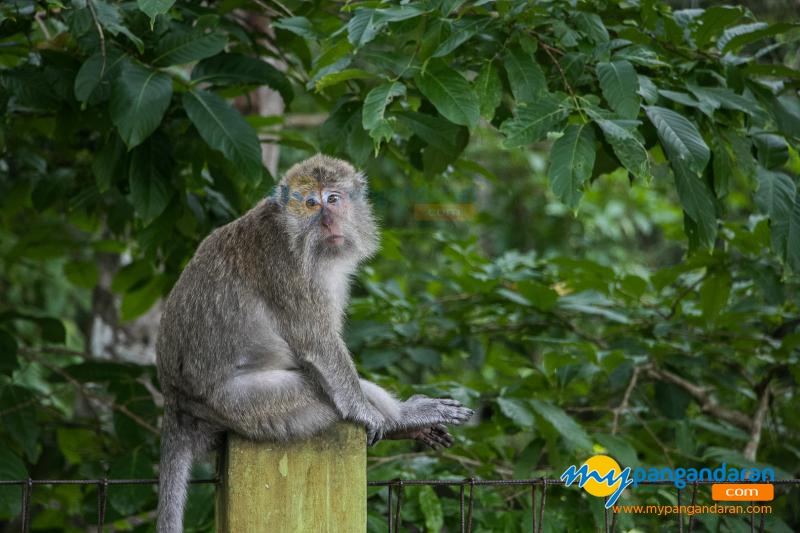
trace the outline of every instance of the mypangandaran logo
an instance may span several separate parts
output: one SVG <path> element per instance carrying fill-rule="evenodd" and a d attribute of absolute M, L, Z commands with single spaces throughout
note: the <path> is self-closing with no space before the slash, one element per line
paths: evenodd
<path fill-rule="evenodd" d="M 767 468 L 761 470 L 754 468 L 726 468 L 725 461 L 717 469 L 703 468 L 699 470 L 694 468 L 632 469 L 628 467 L 623 470 L 613 458 L 603 455 L 595 455 L 589 459 L 579 468 L 572 464 L 560 478 L 568 487 L 578 480 L 578 485 L 592 495 L 599 497 L 609 497 L 604 507 L 609 508 L 615 504 L 624 490 L 631 485 L 637 487 L 639 483 L 646 481 L 659 482 L 670 482 L 680 489 L 685 488 L 687 484 L 697 481 L 735 482 L 739 481 L 743 482 L 774 481 L 775 475 L 773 469 Z"/>

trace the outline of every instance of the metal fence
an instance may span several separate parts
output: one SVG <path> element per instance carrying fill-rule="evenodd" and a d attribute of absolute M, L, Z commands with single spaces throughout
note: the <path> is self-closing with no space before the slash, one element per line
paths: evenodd
<path fill-rule="evenodd" d="M 369 487 L 387 487 L 387 516 L 389 533 L 400 532 L 404 486 L 458 487 L 460 508 L 459 523 L 461 533 L 470 533 L 472 529 L 475 491 L 479 488 L 505 486 L 529 487 L 532 510 L 531 533 L 541 533 L 544 527 L 548 488 L 564 485 L 564 481 L 547 478 L 507 480 L 490 480 L 467 478 L 460 480 L 410 480 L 396 479 L 388 481 L 368 481 Z M 31 479 L 24 480 L 0 480 L 0 486 L 17 485 L 22 487 L 21 502 L 21 532 L 28 533 L 30 528 L 30 505 L 33 488 L 38 485 L 93 485 L 97 486 L 98 510 L 97 519 L 98 531 L 102 532 L 105 525 L 105 515 L 108 487 L 114 485 L 158 485 L 158 478 L 136 479 L 87 479 L 79 480 Z M 696 481 L 688 484 L 687 489 L 675 489 L 679 511 L 683 503 L 683 492 L 691 487 L 691 506 L 696 505 L 698 487 L 702 485 L 723 484 L 729 482 Z M 680 533 L 694 531 L 695 515 L 688 516 L 688 524 L 683 511 L 676 514 L 677 529 Z M 750 515 L 750 532 L 765 532 L 766 515 L 762 511 L 757 518 L 755 512 Z M 615 532 L 617 515 L 604 508 L 604 533 Z M 768 483 L 781 486 L 800 486 L 800 479 L 774 480 Z M 197 479 L 189 482 L 193 484 L 218 484 L 218 479 Z M 669 481 L 641 481 L 639 485 L 674 485 Z"/>

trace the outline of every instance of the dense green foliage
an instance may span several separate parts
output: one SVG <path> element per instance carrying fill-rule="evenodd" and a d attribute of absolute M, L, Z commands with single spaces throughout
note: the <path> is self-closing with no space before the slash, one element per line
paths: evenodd
<path fill-rule="evenodd" d="M 142 316 L 168 291 L 198 243 L 214 228 L 238 216 L 269 191 L 275 181 L 261 164 L 261 143 L 280 145 L 280 169 L 319 150 L 346 158 L 367 170 L 383 225 L 383 249 L 359 277 L 350 311 L 348 342 L 363 372 L 404 396 L 415 391 L 458 398 L 477 409 L 476 424 L 455 430 L 457 445 L 439 456 L 404 443 L 383 443 L 370 451 L 370 479 L 453 477 L 558 477 L 567 466 L 604 451 L 626 466 L 771 466 L 780 478 L 800 477 L 800 424 L 795 415 L 799 352 L 800 176 L 800 79 L 793 21 L 762 23 L 741 7 L 675 10 L 655 0 L 496 2 L 445 0 L 380 3 L 137 0 L 12 1 L 0 5 L 0 419 L 0 478 L 152 477 L 158 451 L 155 367 L 101 358 L 89 340 L 98 309 L 110 306 L 123 324 Z M 96 517 L 95 487 L 62 486 L 35 490 L 34 529 L 82 532 Z M 481 488 L 476 495 L 475 526 L 482 531 L 518 531 L 532 514 L 527 492 Z M 601 500 L 574 489 L 552 489 L 546 514 L 548 531 L 589 531 L 602 521 Z M 452 491 L 407 488 L 403 518 L 435 532 L 458 515 Z M 152 529 L 153 487 L 112 488 L 108 519 L 143 530 Z M 414 219 L 414 200 L 477 202 L 475 221 L 425 222 Z M 796 492 L 776 498 L 767 530 L 790 531 L 800 526 L 800 498 Z M 288 111 L 275 117 L 241 113 L 262 84 L 280 92 Z M 198 531 L 210 530 L 212 489 L 193 488 L 187 525 Z M 696 516 L 706 530 L 749 531 L 743 516 Z M 370 498 L 370 530 L 385 530 L 386 493 L 376 491 Z M 626 502 L 674 502 L 674 492 L 639 489 L 626 492 Z M 11 520 L 19 509 L 19 488 L 1 488 L 0 520 Z M 664 518 L 640 516 L 635 523 L 652 529 Z M 622 527 L 633 527 L 633 517 L 621 516 Z"/>

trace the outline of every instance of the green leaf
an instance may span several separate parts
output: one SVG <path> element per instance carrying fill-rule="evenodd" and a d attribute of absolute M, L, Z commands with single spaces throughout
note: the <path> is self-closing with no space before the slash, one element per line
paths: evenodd
<path fill-rule="evenodd" d="M 541 417 L 553 426 L 558 433 L 572 446 L 580 449 L 584 451 L 590 451 L 593 449 L 592 440 L 586 432 L 576 421 L 560 408 L 548 402 L 533 399 L 535 400 L 530 400 L 530 404 Z"/>
<path fill-rule="evenodd" d="M 543 284 L 530 280 L 523 280 L 517 283 L 517 291 L 525 298 L 537 309 L 544 312 L 550 311 L 555 305 L 558 299 L 558 293 L 551 288 Z"/>
<path fill-rule="evenodd" d="M 169 148 L 162 139 L 152 138 L 132 152 L 129 173 L 131 200 L 137 213 L 146 224 L 150 222 L 163 212 L 169 203 L 174 191 L 171 185 L 169 172 L 170 164 Z"/>
<path fill-rule="evenodd" d="M 504 144 L 508 149 L 539 141 L 550 131 L 557 128 L 567 117 L 569 113 L 569 98 L 560 98 L 547 92 L 535 102 L 528 103 L 524 106 L 516 109 L 516 117 L 505 121 L 499 129 L 505 136 Z"/>
<path fill-rule="evenodd" d="M 495 109 L 500 105 L 502 97 L 502 84 L 497 70 L 494 66 L 492 61 L 487 61 L 473 82 L 475 91 L 479 102 L 480 115 L 490 122 L 494 116 Z"/>
<path fill-rule="evenodd" d="M 450 35 L 443 41 L 439 45 L 431 56 L 435 58 L 446 56 L 478 33 L 482 31 L 490 24 L 491 20 L 483 17 L 476 17 L 474 18 L 465 18 L 455 21 L 452 26 Z"/>
<path fill-rule="evenodd" d="M 158 15 L 167 13 L 174 4 L 176 0 L 137 0 L 137 3 L 139 10 L 146 14 L 151 20 L 151 26 Z"/>
<path fill-rule="evenodd" d="M 384 139 L 390 139 L 393 130 L 390 124 L 384 117 L 386 107 L 390 104 L 393 98 L 399 96 L 404 95 L 406 91 L 406 87 L 400 82 L 394 82 L 381 85 L 371 90 L 364 99 L 362 114 L 362 125 L 365 130 L 369 131 L 373 140 L 379 144 Z"/>
<path fill-rule="evenodd" d="M 694 39 L 699 49 L 702 48 L 713 39 L 719 35 L 726 27 L 740 19 L 744 13 L 743 9 L 738 6 L 734 7 L 730 6 L 713 6 L 706 10 L 697 20 L 697 25 L 694 31 Z"/>
<path fill-rule="evenodd" d="M 507 73 L 511 90 L 517 103 L 524 103 L 529 105 L 538 100 L 547 90 L 546 80 L 542 70 L 532 55 L 527 53 L 520 47 L 509 48 L 505 55 L 503 63 Z"/>
<path fill-rule="evenodd" d="M 97 186 L 100 193 L 104 193 L 110 190 L 111 186 L 120 180 L 127 179 L 129 162 L 124 143 L 120 137 L 112 132 L 112 136 L 100 150 L 97 154 L 92 162 L 92 170 L 95 177 Z"/>
<path fill-rule="evenodd" d="M 759 133 L 752 136 L 756 148 L 759 161 L 765 168 L 774 169 L 782 167 L 789 160 L 789 149 L 788 144 L 784 138 L 778 135 L 765 133 Z"/>
<path fill-rule="evenodd" d="M 692 230 L 698 244 L 708 249 L 713 247 L 717 231 L 716 212 L 713 193 L 706 180 L 692 173 L 684 163 L 675 160 L 674 156 L 670 156 L 676 188 L 680 202 L 687 215 L 696 225 Z"/>
<path fill-rule="evenodd" d="M 734 52 L 744 45 L 765 38 L 774 36 L 788 31 L 797 27 L 797 24 L 783 22 L 772 24 L 768 24 L 764 22 L 756 22 L 754 23 L 744 24 L 732 27 L 724 31 L 722 36 L 717 40 L 717 46 L 723 53 Z"/>
<path fill-rule="evenodd" d="M 125 321 L 132 320 L 147 312 L 163 294 L 164 290 L 164 278 L 157 276 L 148 281 L 145 285 L 137 289 L 124 294 L 120 307 L 120 320 Z"/>
<path fill-rule="evenodd" d="M 704 170 L 708 163 L 710 156 L 710 151 L 695 125 L 681 115 L 671 110 L 656 106 L 646 106 L 645 109 L 648 117 L 656 128 L 660 141 L 667 151 L 672 154 L 670 161 L 674 166 L 679 163 L 698 175 Z"/>
<path fill-rule="evenodd" d="M 741 111 L 750 115 L 758 115 L 760 111 L 757 102 L 749 98 L 736 94 L 733 90 L 723 87 L 701 87 L 689 84 L 688 89 L 702 102 L 706 102 L 714 108 L 723 108 L 737 111 Z"/>
<path fill-rule="evenodd" d="M 421 138 L 424 142 L 442 152 L 449 155 L 454 159 L 462 152 L 465 147 L 469 137 L 467 129 L 441 118 L 422 113 L 410 112 L 404 112 L 397 114 L 414 134 Z"/>
<path fill-rule="evenodd" d="M 148 485 L 115 486 L 108 494 L 109 502 L 116 511 L 123 515 L 129 515 L 144 509 L 154 498 L 153 489 Z M 127 455 L 117 458 L 111 466 L 108 474 L 108 478 L 123 479 L 149 478 L 153 476 L 153 468 L 150 460 L 140 448 L 136 448 Z"/>
<path fill-rule="evenodd" d="M 158 128 L 169 105 L 172 94 L 172 81 L 167 75 L 132 62 L 126 62 L 121 69 L 120 75 L 113 87 L 110 104 L 110 113 L 112 121 L 117 128 L 121 137 L 130 150 L 140 144 Z"/>
<path fill-rule="evenodd" d="M 314 87 L 317 92 L 321 91 L 328 87 L 333 86 L 348 80 L 357 79 L 370 79 L 378 77 L 374 73 L 359 69 L 345 69 L 340 71 L 330 73 L 323 76 L 315 81 Z"/>
<path fill-rule="evenodd" d="M 578 28 L 591 39 L 594 43 L 598 44 L 607 43 L 609 40 L 609 34 L 601 17 L 597 13 L 580 12 L 575 15 L 575 22 Z"/>
<path fill-rule="evenodd" d="M 477 124 L 480 114 L 478 99 L 467 81 L 456 71 L 448 67 L 440 60 L 432 60 L 427 66 L 415 79 L 417 86 L 426 98 L 430 100 L 442 116 L 456 124 L 473 127 Z"/>
<path fill-rule="evenodd" d="M 597 118 L 596 122 L 603 132 L 604 136 L 612 148 L 616 156 L 626 169 L 635 177 L 648 179 L 651 175 L 648 154 L 641 138 L 636 134 L 636 130 L 623 122 Z"/>
<path fill-rule="evenodd" d="M 115 48 L 110 48 L 107 52 L 105 60 L 100 52 L 94 54 L 86 59 L 76 75 L 74 85 L 74 93 L 77 100 L 83 102 L 87 102 L 102 81 L 106 81 L 117 77 L 123 61 L 127 57 Z"/>
<path fill-rule="evenodd" d="M 10 376 L 19 366 L 17 358 L 17 353 L 18 347 L 15 338 L 7 331 L 1 328 L 0 329 L 0 374 Z"/>
<path fill-rule="evenodd" d="M 268 63 L 260 59 L 240 54 L 230 53 L 232 54 L 223 53 L 200 61 L 192 70 L 192 83 L 210 83 L 216 85 L 266 85 L 279 92 L 287 105 L 293 100 L 294 94 L 291 84 L 284 74 Z"/>
<path fill-rule="evenodd" d="M 310 20 L 305 17 L 299 16 L 288 17 L 277 20 L 271 23 L 273 27 L 288 31 L 308 40 L 316 40 L 320 38 L 320 34 L 315 30 Z"/>
<path fill-rule="evenodd" d="M 24 480 L 28 478 L 28 473 L 24 464 L 21 459 L 6 446 L 0 447 L 0 479 L 5 480 Z M 21 511 L 21 490 L 19 486 L 0 486 L 0 516 L 11 517 L 18 515 Z"/>
<path fill-rule="evenodd" d="M 406 5 L 380 9 L 356 9 L 354 16 L 348 21 L 348 40 L 355 46 L 360 47 L 372 41 L 387 23 L 405 20 L 421 15 L 424 12 L 416 6 L 412 5 Z"/>
<path fill-rule="evenodd" d="M 230 107 L 222 98 L 208 91 L 194 89 L 183 94 L 183 105 L 190 119 L 206 142 L 211 148 L 221 151 L 227 159 L 239 166 L 244 176 L 252 182 L 257 183 L 261 178 L 263 171 L 261 160 L 261 147 L 255 131 L 242 117 L 239 112 Z"/>
<path fill-rule="evenodd" d="M 729 298 L 731 287 L 731 279 L 730 274 L 726 271 L 716 271 L 706 277 L 700 289 L 699 296 L 700 307 L 704 317 L 707 322 L 713 321 L 726 306 Z"/>
<path fill-rule="evenodd" d="M 768 170 L 758 166 L 756 174 L 758 185 L 755 195 L 755 203 L 759 209 L 770 217 L 770 225 L 773 248 L 778 255 L 783 258 L 787 257 L 788 247 L 788 240 L 791 224 L 790 220 L 794 210 L 794 203 L 796 192 L 796 186 L 792 179 L 785 174 Z"/>
<path fill-rule="evenodd" d="M 102 0 L 92 0 L 97 14 L 97 20 L 105 30 L 115 36 L 119 34 L 125 35 L 137 48 L 140 54 L 144 52 L 144 44 L 142 40 L 128 29 L 124 24 L 122 14 L 118 6 L 113 4 L 110 4 Z"/>
<path fill-rule="evenodd" d="M 790 216 L 787 232 L 786 247 L 786 260 L 789 266 L 795 274 L 800 273 L 800 192 L 795 197 L 794 202 Z"/>
<path fill-rule="evenodd" d="M 424 486 L 420 488 L 418 499 L 420 508 L 425 519 L 425 526 L 427 533 L 440 533 L 444 524 L 444 517 L 441 502 L 431 486 Z"/>
<path fill-rule="evenodd" d="M 639 112 L 640 100 L 638 95 L 639 85 L 637 75 L 633 66 L 629 61 L 619 60 L 608 63 L 597 63 L 597 74 L 601 89 L 604 96 L 614 110 L 623 118 L 636 118 Z"/>
<path fill-rule="evenodd" d="M 559 200 L 573 208 L 578 205 L 582 193 L 583 183 L 590 178 L 594 166 L 596 150 L 594 144 L 594 134 L 590 124 L 569 125 L 563 135 L 553 145 L 550 155 L 551 162 L 548 176 L 553 192 Z"/>
<path fill-rule="evenodd" d="M 502 413 L 522 428 L 528 429 L 532 428 L 535 421 L 533 414 L 523 400 L 512 399 L 500 397 L 496 399 Z"/>
<path fill-rule="evenodd" d="M 95 287 L 99 279 L 99 273 L 96 264 L 91 261 L 73 261 L 64 264 L 63 270 L 65 275 L 70 282 L 79 287 L 90 289 Z"/>
<path fill-rule="evenodd" d="M 219 33 L 212 33 L 199 35 L 194 32 L 170 32 L 164 38 L 159 40 L 155 52 L 155 57 L 151 64 L 158 66 L 180 65 L 207 58 L 219 54 L 224 48 L 227 43 L 227 37 Z"/>

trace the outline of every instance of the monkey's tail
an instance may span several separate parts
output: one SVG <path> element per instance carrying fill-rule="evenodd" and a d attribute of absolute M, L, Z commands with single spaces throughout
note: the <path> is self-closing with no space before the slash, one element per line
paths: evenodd
<path fill-rule="evenodd" d="M 159 495 L 157 525 L 157 533 L 183 533 L 183 514 L 187 495 L 189 479 L 194 456 L 202 452 L 207 437 L 199 433 L 197 428 L 192 428 L 186 421 L 182 424 L 174 406 L 166 405 L 162 424 L 160 461 L 159 472 Z"/>

